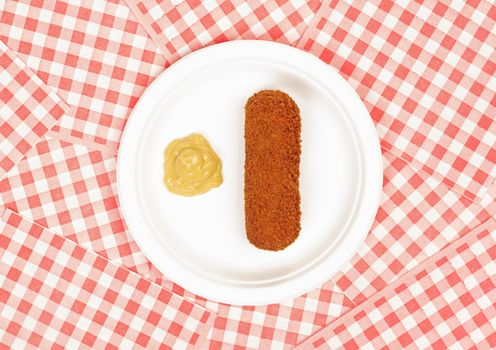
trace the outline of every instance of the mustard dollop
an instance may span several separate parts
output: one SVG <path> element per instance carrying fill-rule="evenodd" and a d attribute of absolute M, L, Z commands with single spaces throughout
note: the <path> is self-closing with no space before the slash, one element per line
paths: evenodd
<path fill-rule="evenodd" d="M 174 140 L 167 146 L 164 152 L 164 184 L 169 191 L 176 194 L 184 196 L 192 196 L 201 194 L 221 185 L 223 181 L 221 160 L 212 148 L 207 139 L 201 135 L 195 133 L 185 137 Z"/>

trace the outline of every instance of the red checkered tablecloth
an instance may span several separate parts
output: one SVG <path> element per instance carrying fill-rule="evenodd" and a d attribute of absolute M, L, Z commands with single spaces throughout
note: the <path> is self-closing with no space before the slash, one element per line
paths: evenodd
<path fill-rule="evenodd" d="M 488 349 L 496 347 L 496 221 L 492 218 L 403 276 L 400 280 L 390 285 L 358 306 L 341 318 L 336 320 L 300 344 L 297 349 L 313 348 L 344 349 L 368 348 L 413 349 Z"/>
<path fill-rule="evenodd" d="M 2 273 L 0 280 L 1 324 L 0 345 L 16 349 L 28 347 L 41 348 L 145 348 L 165 348 L 184 349 L 197 344 L 209 329 L 208 323 L 214 316 L 206 310 L 121 267 L 69 240 L 50 232 L 41 226 L 31 222 L 10 211 L 5 211 L 0 221 L 0 265 Z"/>
<path fill-rule="evenodd" d="M 0 179 L 20 161 L 28 150 L 46 133 L 68 108 L 62 100 L 35 75 L 25 65 L 4 43 L 0 41 L 0 114 L 2 118 L 0 122 L 0 133 L 2 137 L 0 141 Z"/>
<path fill-rule="evenodd" d="M 255 39 L 275 41 L 295 46 L 307 28 L 321 4 L 321 0 L 301 1 L 245 1 L 241 0 L 225 1 L 174 1 L 160 0 L 156 1 L 126 0 L 126 2 L 138 17 L 150 36 L 168 59 L 172 62 L 192 51 L 210 44 L 231 40 L 244 39 Z"/>
<path fill-rule="evenodd" d="M 244 1 L 150 0 L 50 1 L 22 0 L 0 3 L 0 138 L 0 211 L 6 210 L 0 225 L 0 263 L 5 274 L 0 275 L 0 321 L 0 343 L 8 347 L 134 347 L 198 347 L 214 349 L 249 348 L 427 348 L 488 348 L 496 346 L 494 263 L 496 196 L 496 6 L 488 1 L 318 1 L 256 0 Z M 384 178 L 383 196 L 376 219 L 362 248 L 336 276 L 308 294 L 268 306 L 240 307 L 217 303 L 198 297 L 168 280 L 149 263 L 130 236 L 120 212 L 115 183 L 116 150 L 127 116 L 148 84 L 167 66 L 193 50 L 215 43 L 238 39 L 274 40 L 307 50 L 340 71 L 363 99 L 374 121 L 383 146 Z"/>
<path fill-rule="evenodd" d="M 165 58 L 149 38 L 129 9 L 122 1 L 111 1 L 6 1 L 0 20 L 0 39 L 18 54 L 19 58 L 62 98 L 71 106 L 51 131 L 57 137 L 71 142 L 89 144 L 108 153 L 115 154 L 127 116 L 141 94 L 154 77 L 163 70 L 167 63 Z"/>
<path fill-rule="evenodd" d="M 313 53 L 339 70 L 356 89 L 368 108 L 375 123 L 384 148 L 389 150 L 406 160 L 416 168 L 423 171 L 471 199 L 481 198 L 496 177 L 496 126 L 494 122 L 496 81 L 496 34 L 494 27 L 496 16 L 496 7 L 485 1 L 464 2 L 442 1 L 362 1 L 352 2 L 342 1 L 328 1 L 318 13 L 315 27 L 307 31 L 298 46 Z"/>

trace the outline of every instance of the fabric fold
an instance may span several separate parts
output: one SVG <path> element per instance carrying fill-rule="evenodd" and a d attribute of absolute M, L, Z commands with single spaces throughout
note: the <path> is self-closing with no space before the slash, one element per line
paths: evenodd
<path fill-rule="evenodd" d="M 29 69 L 23 61 L 0 40 L 0 132 L 1 136 L 0 143 L 0 179 L 22 159 L 35 143 L 47 133 L 68 108 L 62 99 L 58 96 L 37 76 Z"/>
<path fill-rule="evenodd" d="M 308 30 L 297 47 L 310 52 L 339 71 L 356 90 L 368 109 L 375 123 L 383 147 L 421 171 L 472 200 L 479 202 L 496 177 L 496 124 L 493 119 L 496 112 L 496 56 L 494 22 L 495 5 L 487 1 L 460 3 L 448 1 L 427 2 L 407 1 L 402 2 L 382 1 L 355 2 L 337 0 L 324 2 L 316 16 L 315 27 Z"/>
<path fill-rule="evenodd" d="M 356 307 L 342 317 L 326 326 L 298 345 L 295 349 L 354 348 L 429 348 L 494 348 L 496 344 L 496 308 L 493 302 L 496 295 L 496 221 L 492 217 L 432 257 L 425 262 Z"/>
<path fill-rule="evenodd" d="M 0 269 L 2 273 L 0 280 L 0 321 L 3 330 L 0 335 L 0 344 L 9 348 L 22 348 L 26 347 L 49 348 L 56 346 L 64 348 L 163 348 L 186 349 L 203 342 L 214 318 L 209 311 L 172 293 L 128 270 L 113 263 L 91 251 L 30 221 L 7 209 L 0 220 Z"/>

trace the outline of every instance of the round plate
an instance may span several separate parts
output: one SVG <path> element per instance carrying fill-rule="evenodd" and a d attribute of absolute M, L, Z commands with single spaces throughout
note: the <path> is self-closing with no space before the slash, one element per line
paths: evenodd
<path fill-rule="evenodd" d="M 119 150 L 117 176 L 119 198 L 124 216 L 133 237 L 148 258 L 163 274 L 189 291 L 209 299 L 232 304 L 251 305 L 268 304 L 305 293 L 329 279 L 358 250 L 371 226 L 378 207 L 382 186 L 382 162 L 378 138 L 370 116 L 352 87 L 334 70 L 310 54 L 285 45 L 261 41 L 236 41 L 211 46 L 190 54 L 165 70 L 147 89 L 135 107 L 125 129 Z M 298 239 L 283 251 L 274 252 L 257 249 L 246 238 L 244 224 L 244 105 L 250 96 L 262 89 L 279 89 L 289 94 L 299 106 L 302 119 L 302 149 L 300 186 L 302 218 L 302 228 Z M 205 136 L 222 160 L 224 184 L 205 194 L 193 197 L 183 197 L 169 193 L 163 184 L 163 151 L 169 142 L 195 132 Z"/>

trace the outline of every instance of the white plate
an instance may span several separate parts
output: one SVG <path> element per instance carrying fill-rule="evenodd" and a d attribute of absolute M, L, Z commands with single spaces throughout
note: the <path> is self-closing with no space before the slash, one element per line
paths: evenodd
<path fill-rule="evenodd" d="M 351 86 L 336 72 L 314 56 L 289 46 L 264 41 L 235 41 L 216 45 L 194 52 L 165 70 L 147 89 L 135 107 L 125 129 L 119 150 L 117 175 L 119 196 L 124 216 L 133 237 L 148 258 L 163 274 L 191 292 L 210 299 L 231 304 L 255 305 L 272 303 L 304 293 L 328 280 L 357 251 L 369 230 L 378 207 L 382 185 L 382 160 L 377 134 L 368 112 Z M 277 252 L 260 250 L 251 245 L 245 237 L 243 200 L 244 132 L 244 104 L 250 96 L 261 89 L 279 89 L 288 93 L 299 106 L 302 118 L 302 151 L 300 184 L 302 217 L 302 228 L 299 238 L 285 250 Z M 201 133 L 207 138 L 222 160 L 224 184 L 206 194 L 193 197 L 182 197 L 169 193 L 163 185 L 163 150 L 170 141 L 194 132 Z"/>

